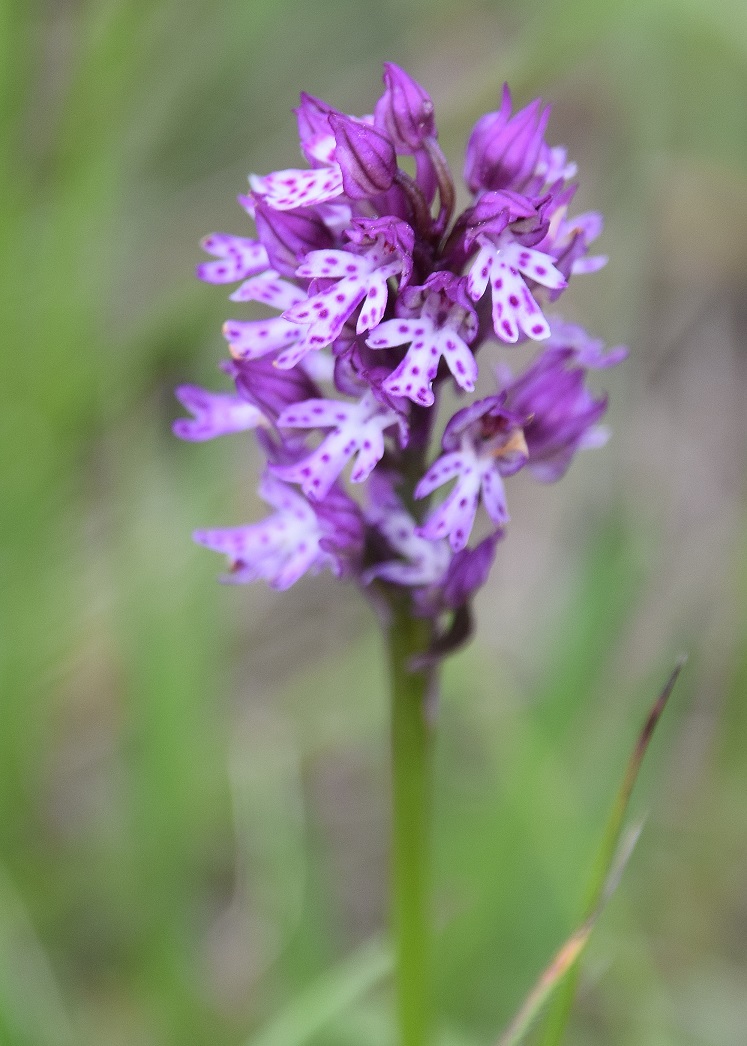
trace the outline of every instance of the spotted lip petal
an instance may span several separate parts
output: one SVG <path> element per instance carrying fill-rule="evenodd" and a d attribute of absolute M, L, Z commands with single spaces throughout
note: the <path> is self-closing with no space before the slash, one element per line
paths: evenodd
<path fill-rule="evenodd" d="M 259 321 L 244 321 L 228 320 L 223 326 L 223 334 L 229 345 L 232 356 L 237 359 L 257 359 L 261 357 L 296 344 L 303 339 L 305 329 L 278 316 L 267 320 Z"/>
<path fill-rule="evenodd" d="M 375 350 L 407 344 L 411 346 L 394 371 L 381 383 L 384 390 L 396 396 L 405 396 L 415 403 L 427 407 L 432 406 L 435 401 L 432 384 L 436 377 L 440 360 L 444 359 L 457 384 L 465 391 L 473 391 L 478 373 L 477 363 L 465 340 L 473 340 L 477 331 L 477 318 L 466 295 L 466 281 L 446 272 L 431 275 L 423 287 L 408 287 L 400 298 L 401 318 L 380 322 L 367 340 L 367 345 Z"/>
<path fill-rule="evenodd" d="M 489 283 L 492 297 L 492 320 L 495 333 L 503 341 L 515 343 L 522 334 L 534 340 L 544 340 L 550 336 L 550 326 L 526 283 L 526 279 L 554 290 L 562 290 L 566 285 L 565 276 L 554 266 L 555 259 L 534 249 L 512 242 L 493 242 L 486 237 L 482 243 L 468 278 L 468 291 L 473 300 L 479 300 Z"/>
<path fill-rule="evenodd" d="M 340 166 L 333 161 L 329 166 L 312 170 L 288 169 L 264 176 L 250 175 L 250 185 L 253 192 L 267 205 L 277 211 L 286 211 L 304 207 L 310 207 L 334 200 L 343 194 L 343 176 Z"/>
<path fill-rule="evenodd" d="M 344 325 L 362 302 L 362 308 L 356 324 L 356 331 L 360 334 L 376 326 L 383 316 L 388 300 L 388 279 L 403 272 L 404 260 L 400 253 L 388 242 L 385 235 L 376 233 L 371 243 L 369 237 L 360 236 L 357 252 L 337 250 L 311 252 L 297 270 L 297 276 L 306 279 L 324 279 L 336 282 L 287 310 L 284 314 L 286 319 L 308 327 L 308 342 L 319 347 L 333 343 L 341 335 Z"/>
<path fill-rule="evenodd" d="M 432 541 L 418 534 L 415 521 L 396 497 L 383 507 L 374 492 L 371 505 L 366 514 L 368 522 L 383 536 L 387 544 L 400 558 L 384 560 L 367 569 L 361 577 L 362 584 L 367 585 L 377 579 L 403 586 L 419 587 L 435 585 L 444 580 L 451 558 L 448 544 L 444 541 Z"/>
<path fill-rule="evenodd" d="M 456 413 L 445 429 L 442 444 L 446 452 L 430 468 L 415 488 L 415 497 L 421 499 L 455 478 L 455 485 L 445 500 L 432 511 L 420 529 L 423 536 L 433 539 L 448 537 L 454 552 L 466 547 L 473 526 L 480 498 L 490 519 L 500 528 L 509 520 L 503 477 L 519 470 L 527 461 L 528 456 L 523 438 L 517 424 L 517 415 L 505 409 L 506 393 L 478 401 Z"/>
<path fill-rule="evenodd" d="M 446 498 L 428 517 L 426 521 L 418 530 L 421 535 L 432 540 L 447 538 L 455 552 L 465 547 L 469 539 L 477 510 L 481 485 L 481 474 L 475 463 L 465 463 L 458 475 L 455 486 Z"/>
<path fill-rule="evenodd" d="M 437 328 L 428 316 L 423 316 L 418 320 L 390 320 L 378 325 L 366 343 L 373 348 L 381 348 L 409 342 L 410 346 L 403 360 L 383 383 L 384 389 L 394 395 L 405 396 L 415 402 L 427 407 L 433 405 L 435 398 L 432 388 L 432 383 L 436 377 L 440 359 L 444 358 L 458 385 L 466 391 L 473 391 L 478 371 L 477 364 L 469 348 L 452 327 Z"/>
<path fill-rule="evenodd" d="M 292 586 L 303 574 L 328 568 L 338 575 L 347 571 L 349 563 L 360 555 L 363 537 L 359 511 L 351 500 L 341 492 L 333 492 L 325 505 L 316 510 L 297 492 L 266 472 L 260 484 L 260 496 L 277 511 L 264 520 L 250 526 L 196 531 L 193 536 L 196 542 L 227 556 L 229 563 L 229 573 L 222 579 L 232 583 L 245 583 L 264 578 L 270 587 L 282 591 Z"/>
<path fill-rule="evenodd" d="M 335 286 L 304 300 L 284 313 L 284 318 L 306 328 L 309 342 L 320 347 L 331 344 L 340 336 L 347 320 L 365 297 L 367 292 L 367 280 L 352 275 L 338 281 Z"/>
<path fill-rule="evenodd" d="M 276 271 L 269 269 L 261 274 L 244 281 L 234 293 L 230 295 L 230 300 L 235 302 L 256 301 L 281 311 L 289 308 L 304 298 L 305 294 L 300 288 L 281 278 Z"/>
<path fill-rule="evenodd" d="M 287 481 L 300 483 L 304 493 L 313 500 L 323 499 L 350 459 L 356 456 L 356 462 L 351 475 L 352 482 L 361 483 L 367 478 L 384 453 L 383 431 L 399 421 L 394 411 L 383 409 L 371 393 L 366 393 L 358 404 L 347 404 L 326 400 L 313 400 L 286 409 L 278 419 L 278 427 L 307 428 L 318 427 L 334 429 L 316 450 L 295 464 L 273 467 L 273 474 Z"/>
<path fill-rule="evenodd" d="M 259 523 L 243 527 L 196 531 L 193 536 L 196 542 L 227 556 L 230 571 L 225 580 L 237 582 L 247 582 L 263 578 L 272 587 L 281 590 L 288 588 L 312 567 L 319 569 L 330 564 L 330 555 L 319 548 L 322 531 L 315 513 L 305 500 L 272 477 L 265 477 L 260 491 L 264 499 L 278 510 L 274 514 Z"/>
<path fill-rule="evenodd" d="M 203 239 L 200 244 L 206 252 L 212 255 L 219 260 L 199 264 L 196 268 L 196 276 L 205 282 L 220 284 L 238 281 L 268 268 L 269 261 L 266 249 L 259 241 L 230 235 L 225 233 L 213 233 Z"/>
<path fill-rule="evenodd" d="M 267 420 L 260 409 L 240 396 L 228 393 L 214 393 L 193 385 L 182 385 L 174 391 L 179 402 L 193 414 L 193 419 L 177 419 L 172 426 L 173 431 L 179 438 L 191 441 L 205 441 L 220 435 L 249 430 L 267 424 Z"/>

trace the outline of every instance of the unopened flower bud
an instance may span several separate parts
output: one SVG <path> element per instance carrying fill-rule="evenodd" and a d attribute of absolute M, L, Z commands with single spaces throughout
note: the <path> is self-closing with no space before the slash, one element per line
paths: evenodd
<path fill-rule="evenodd" d="M 521 191 L 534 174 L 543 144 L 543 137 L 550 113 L 549 106 L 543 110 L 541 100 L 537 99 L 511 117 L 511 95 L 508 86 L 504 84 L 501 107 L 498 111 L 486 114 L 476 123 L 467 145 L 465 167 L 465 179 L 471 191 L 512 189 Z"/>
<path fill-rule="evenodd" d="M 421 148 L 425 139 L 436 137 L 433 102 L 427 92 L 401 68 L 392 63 L 384 63 L 384 82 L 387 88 L 375 107 L 375 124 L 388 135 L 399 153 L 411 153 Z"/>
<path fill-rule="evenodd" d="M 390 140 L 383 133 L 368 125 L 339 114 L 332 114 L 329 120 L 336 142 L 336 160 L 341 168 L 344 192 L 351 200 L 368 199 L 387 191 L 393 183 L 397 169 L 395 149 Z"/>

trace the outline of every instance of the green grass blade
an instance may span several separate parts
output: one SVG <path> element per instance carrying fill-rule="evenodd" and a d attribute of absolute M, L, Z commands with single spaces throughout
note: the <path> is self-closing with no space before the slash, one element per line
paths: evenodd
<path fill-rule="evenodd" d="M 528 994 L 519 1010 L 495 1046 L 518 1046 L 548 998 L 563 978 L 577 963 L 606 904 L 616 889 L 639 836 L 642 824 L 631 829 L 614 855 L 606 878 L 601 887 L 599 902 L 593 911 L 557 951 Z"/>
<path fill-rule="evenodd" d="M 76 1040 L 65 1006 L 62 990 L 57 982 L 51 962 L 37 933 L 23 899 L 3 867 L 0 867 L 0 1040 L 6 1041 L 3 1032 L 17 1041 L 33 1042 L 43 1046 L 71 1046 Z"/>
<path fill-rule="evenodd" d="M 245 1046 L 303 1046 L 346 1010 L 389 976 L 393 968 L 393 955 L 388 945 L 379 940 L 368 942 L 334 969 L 326 973 L 306 990 L 295 997 L 286 1008 L 261 1031 L 246 1042 Z"/>
<path fill-rule="evenodd" d="M 651 708 L 628 761 L 623 778 L 613 803 L 593 869 L 587 892 L 584 908 L 585 926 L 592 920 L 591 927 L 605 901 L 610 882 L 610 869 L 617 851 L 627 808 L 643 760 L 655 728 L 659 721 L 686 659 L 682 655 L 678 660 L 665 685 Z M 557 994 L 547 1020 L 544 1034 L 540 1041 L 542 1046 L 560 1046 L 569 1021 L 579 973 L 578 957 L 583 944 L 553 983 L 553 988 L 563 975 L 567 974 L 562 988 Z"/>

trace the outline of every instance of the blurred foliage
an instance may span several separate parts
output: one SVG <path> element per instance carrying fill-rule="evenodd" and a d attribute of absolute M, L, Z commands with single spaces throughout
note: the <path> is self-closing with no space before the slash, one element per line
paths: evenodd
<path fill-rule="evenodd" d="M 572 1031 L 577 1046 L 741 1046 L 747 1024 L 747 799 L 747 585 L 745 308 L 747 235 L 747 8 L 741 0 L 542 0 L 537 4 L 433 0 L 301 3 L 292 0 L 0 0 L 0 307 L 4 336 L 0 390 L 0 1041 L 15 1046 L 191 1046 L 294 1041 L 382 1046 L 392 1041 L 384 954 L 366 941 L 386 924 L 386 699 L 374 621 L 357 594 L 320 577 L 283 596 L 215 586 L 215 558 L 189 545 L 189 528 L 253 518 L 253 458 L 241 440 L 187 448 L 169 435 L 177 380 L 214 381 L 225 298 L 189 278 L 199 238 L 214 227 L 241 231 L 242 213 L 231 203 L 247 172 L 295 163 L 291 109 L 302 87 L 353 113 L 371 109 L 383 58 L 405 64 L 434 94 L 445 150 L 457 166 L 470 125 L 509 78 L 520 103 L 539 93 L 555 101 L 551 140 L 566 142 L 582 168 L 581 206 L 605 210 L 610 269 L 573 292 L 578 319 L 634 350 L 625 373 L 612 376 L 614 441 L 550 491 L 516 485 L 513 528 L 479 607 L 477 641 L 446 668 L 441 724 L 435 851 L 440 932 L 437 996 L 445 1046 L 491 1043 L 545 963 L 577 922 L 590 861 L 637 725 L 678 650 L 692 657 L 639 788 L 651 816 L 624 882 L 592 941 Z"/>

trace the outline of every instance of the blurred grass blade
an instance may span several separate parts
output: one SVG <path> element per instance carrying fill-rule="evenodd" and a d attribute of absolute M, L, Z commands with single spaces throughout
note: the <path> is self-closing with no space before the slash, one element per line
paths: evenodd
<path fill-rule="evenodd" d="M 531 990 L 509 1026 L 498 1041 L 497 1046 L 516 1046 L 522 1039 L 549 996 L 564 976 L 576 963 L 586 945 L 599 917 L 618 884 L 640 834 L 642 825 L 638 825 L 629 831 L 615 854 L 607 877 L 602 885 L 599 902 L 593 911 L 558 950 Z"/>
<path fill-rule="evenodd" d="M 71 1046 L 75 1037 L 51 963 L 33 925 L 23 900 L 4 868 L 0 867 L 0 1038 L 5 1042 L 2 1030 L 16 1041 L 33 1042 L 41 1046 Z"/>
<path fill-rule="evenodd" d="M 594 866 L 585 901 L 584 910 L 587 919 L 596 919 L 599 910 L 606 902 L 611 877 L 610 868 L 617 852 L 624 819 L 632 792 L 643 760 L 655 728 L 665 708 L 680 673 L 687 659 L 685 655 L 681 655 L 662 690 L 651 708 L 631 754 L 619 789 L 614 800 Z M 560 1046 L 569 1020 L 579 973 L 577 954 L 562 972 L 568 974 L 562 987 L 558 993 L 548 1016 L 544 1034 L 540 1041 L 542 1046 Z"/>
<path fill-rule="evenodd" d="M 389 946 L 378 939 L 367 943 L 299 995 L 258 1034 L 247 1040 L 245 1046 L 302 1046 L 324 1029 L 326 1025 L 339 1016 L 387 977 L 393 969 L 393 955 Z"/>

